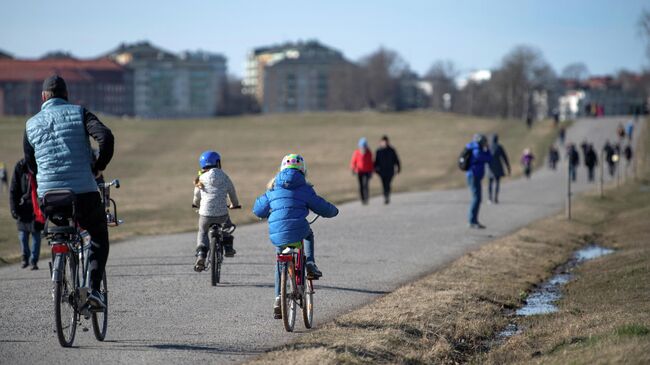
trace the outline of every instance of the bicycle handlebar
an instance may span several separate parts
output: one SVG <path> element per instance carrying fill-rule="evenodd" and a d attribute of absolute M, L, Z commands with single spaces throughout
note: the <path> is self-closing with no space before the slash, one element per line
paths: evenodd
<path fill-rule="evenodd" d="M 107 188 L 111 186 L 115 186 L 116 190 L 120 188 L 120 183 L 119 179 L 115 179 L 108 183 L 100 183 L 97 185 L 101 188 Z"/>

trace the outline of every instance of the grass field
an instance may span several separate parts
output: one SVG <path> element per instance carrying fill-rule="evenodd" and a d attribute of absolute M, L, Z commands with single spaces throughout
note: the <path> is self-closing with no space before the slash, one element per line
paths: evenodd
<path fill-rule="evenodd" d="M 530 131 L 519 121 L 475 118 L 430 112 L 388 113 L 361 112 L 357 113 L 328 113 L 256 116 L 201 120 L 150 121 L 101 118 L 116 135 L 116 153 L 104 176 L 108 178 L 120 178 L 123 187 L 111 195 L 118 201 L 120 216 L 128 223 L 110 231 L 113 240 L 136 235 L 189 231 L 195 229 L 196 215 L 191 208 L 192 182 L 198 169 L 198 156 L 205 149 L 216 149 L 223 155 L 223 167 L 235 183 L 244 209 L 233 213 L 234 223 L 252 222 L 251 206 L 256 196 L 262 193 L 267 182 L 276 173 L 280 160 L 286 153 L 297 152 L 305 156 L 309 169 L 309 178 L 318 192 L 329 200 L 340 202 L 356 198 L 356 181 L 348 169 L 349 159 L 359 137 L 366 136 L 374 150 L 381 135 L 388 134 L 401 157 L 404 172 L 395 179 L 395 190 L 403 191 L 453 187 L 464 184 L 463 174 L 456 168 L 456 158 L 465 143 L 477 132 L 498 132 L 513 162 L 514 173 L 520 173 L 518 158 L 524 147 L 533 147 L 538 156 L 542 156 L 555 135 L 551 122 L 540 122 Z M 0 118 L 0 157 L 11 169 L 22 154 L 22 137 L 26 118 Z M 19 254 L 14 223 L 9 214 L 7 195 L 3 194 L 0 199 L 0 258 L 9 259 Z M 374 195 L 380 191 L 379 179 L 372 179 L 371 185 Z"/>

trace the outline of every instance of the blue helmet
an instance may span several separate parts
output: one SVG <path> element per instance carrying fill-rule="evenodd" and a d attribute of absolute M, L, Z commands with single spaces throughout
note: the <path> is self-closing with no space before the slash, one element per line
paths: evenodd
<path fill-rule="evenodd" d="M 202 169 L 204 169 L 208 167 L 213 167 L 217 166 L 221 159 L 220 154 L 215 151 L 209 150 L 202 153 L 199 159 L 199 164 Z"/>
<path fill-rule="evenodd" d="M 358 142 L 358 147 L 361 148 L 366 148 L 368 147 L 368 143 L 366 138 L 365 137 L 361 137 Z"/>

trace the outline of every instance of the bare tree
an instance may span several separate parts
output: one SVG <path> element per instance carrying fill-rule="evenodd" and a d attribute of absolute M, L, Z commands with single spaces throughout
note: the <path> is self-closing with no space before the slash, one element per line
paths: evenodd
<path fill-rule="evenodd" d="M 456 82 L 459 72 L 453 61 L 447 60 L 438 60 L 431 66 L 425 77 L 428 80 L 432 83 L 432 92 L 431 103 L 433 108 L 437 110 L 444 110 L 444 102 L 443 98 L 445 94 L 449 94 L 453 100 L 457 91 Z"/>
<path fill-rule="evenodd" d="M 516 47 L 507 54 L 503 59 L 498 79 L 499 83 L 499 93 L 501 97 L 502 113 L 502 117 L 517 118 L 523 118 L 531 114 L 531 106 L 533 98 L 533 91 L 543 91 L 550 87 L 555 78 L 555 74 L 550 66 L 545 60 L 541 52 L 537 49 L 529 46 L 522 45 Z"/>
<path fill-rule="evenodd" d="M 255 98 L 251 95 L 242 93 L 242 83 L 240 79 L 232 75 L 228 75 L 222 85 L 222 89 L 219 94 L 220 98 L 218 105 L 217 115 L 238 115 L 243 114 L 258 113 L 260 112 L 260 108 Z"/>
<path fill-rule="evenodd" d="M 638 30 L 640 35 L 646 42 L 646 54 L 650 62 L 650 11 L 645 9 L 644 9 L 641 14 L 638 21 Z"/>
<path fill-rule="evenodd" d="M 581 81 L 586 79 L 589 75 L 589 71 L 587 67 L 584 63 L 580 62 L 576 62 L 570 64 L 563 68 L 561 75 L 563 79 L 568 79 Z"/>
<path fill-rule="evenodd" d="M 394 51 L 382 47 L 361 60 L 361 68 L 363 75 L 367 104 L 370 108 L 382 110 L 395 110 L 397 106 L 399 91 L 399 78 L 408 67 L 405 61 Z"/>

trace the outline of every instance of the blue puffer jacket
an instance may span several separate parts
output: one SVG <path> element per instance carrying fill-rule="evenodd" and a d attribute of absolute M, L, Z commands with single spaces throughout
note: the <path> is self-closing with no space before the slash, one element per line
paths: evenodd
<path fill-rule="evenodd" d="M 492 157 L 491 153 L 487 150 L 482 150 L 480 146 L 477 141 L 473 141 L 466 145 L 466 148 L 472 150 L 472 158 L 470 161 L 470 167 L 466 173 L 467 177 L 472 176 L 480 181 L 482 179 L 485 173 L 485 164 L 492 162 Z"/>
<path fill-rule="evenodd" d="M 261 218 L 269 218 L 269 231 L 271 242 L 276 246 L 280 246 L 301 241 L 310 233 L 310 227 L 306 218 L 310 210 L 323 217 L 330 218 L 338 215 L 338 210 L 334 205 L 317 195 L 312 187 L 307 183 L 303 174 L 295 169 L 285 169 L 276 176 L 273 188 L 257 198 L 252 213 Z"/>
<path fill-rule="evenodd" d="M 69 189 L 77 194 L 97 191 L 97 186 L 92 171 L 92 152 L 90 143 L 83 120 L 83 108 L 69 103 L 64 99 L 54 98 L 43 103 L 41 111 L 29 120 L 26 125 L 27 140 L 34 150 L 35 159 L 38 167 L 37 172 L 38 194 L 41 198 L 45 192 L 55 189 Z"/>

